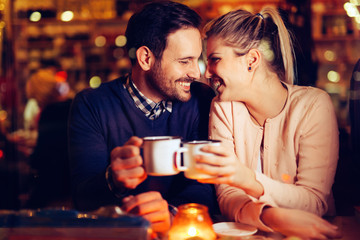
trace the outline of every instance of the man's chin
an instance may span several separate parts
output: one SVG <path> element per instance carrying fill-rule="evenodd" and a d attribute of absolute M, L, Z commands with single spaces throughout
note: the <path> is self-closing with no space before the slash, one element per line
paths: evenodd
<path fill-rule="evenodd" d="M 190 100 L 191 99 L 191 95 L 190 90 L 189 92 L 180 94 L 180 95 L 174 97 L 174 99 L 175 99 L 182 102 L 186 102 Z"/>

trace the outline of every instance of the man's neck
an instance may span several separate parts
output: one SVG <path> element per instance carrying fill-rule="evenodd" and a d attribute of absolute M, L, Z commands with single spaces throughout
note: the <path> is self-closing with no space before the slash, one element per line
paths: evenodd
<path fill-rule="evenodd" d="M 142 94 L 143 94 L 148 98 L 154 102 L 157 103 L 165 99 L 162 98 L 162 97 L 157 94 L 156 93 L 155 89 L 154 89 L 147 84 L 146 77 L 146 72 L 143 72 L 145 71 L 137 69 L 139 68 L 138 66 L 134 66 L 132 69 L 132 72 L 130 76 L 134 84 Z"/>

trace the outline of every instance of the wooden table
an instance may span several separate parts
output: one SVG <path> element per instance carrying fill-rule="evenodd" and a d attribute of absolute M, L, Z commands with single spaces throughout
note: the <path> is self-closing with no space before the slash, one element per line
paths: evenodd
<path fill-rule="evenodd" d="M 347 240 L 359 240 L 360 238 L 360 219 L 358 219 L 354 216 L 338 216 L 336 217 L 331 219 L 327 219 L 328 221 L 337 226 L 338 226 L 343 235 L 344 236 L 340 239 Z"/>
<path fill-rule="evenodd" d="M 344 240 L 360 240 L 360 219 L 358 219 L 354 216 L 338 216 L 330 218 L 326 218 L 326 220 L 335 225 L 339 227 L 339 229 L 342 233 L 343 237 L 339 239 Z M 276 240 L 285 239 L 285 238 L 282 234 L 278 233 L 269 233 L 261 232 L 261 231 L 254 235 L 254 240 L 257 239 L 256 236 L 262 236 L 264 240 Z M 246 239 L 250 240 L 253 238 L 248 238 Z M 291 237 L 287 239 L 291 240 Z"/>

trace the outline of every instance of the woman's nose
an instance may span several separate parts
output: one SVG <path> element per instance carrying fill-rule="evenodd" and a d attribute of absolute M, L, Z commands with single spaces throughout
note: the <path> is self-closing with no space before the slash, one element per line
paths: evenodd
<path fill-rule="evenodd" d="M 206 69 L 204 74 L 205 78 L 211 78 L 212 74 L 211 75 L 209 68 L 209 64 L 208 66 L 207 64 Z"/>

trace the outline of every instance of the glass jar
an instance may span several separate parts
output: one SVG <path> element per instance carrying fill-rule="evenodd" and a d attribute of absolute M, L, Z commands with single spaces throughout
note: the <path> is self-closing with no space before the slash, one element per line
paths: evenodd
<path fill-rule="evenodd" d="M 212 221 L 208 213 L 208 208 L 203 205 L 195 203 L 188 203 L 190 204 L 185 204 L 178 207 L 178 212 L 174 218 L 172 226 L 169 232 L 169 240 L 215 240 L 216 238 L 216 234 L 213 229 L 212 225 Z"/>

